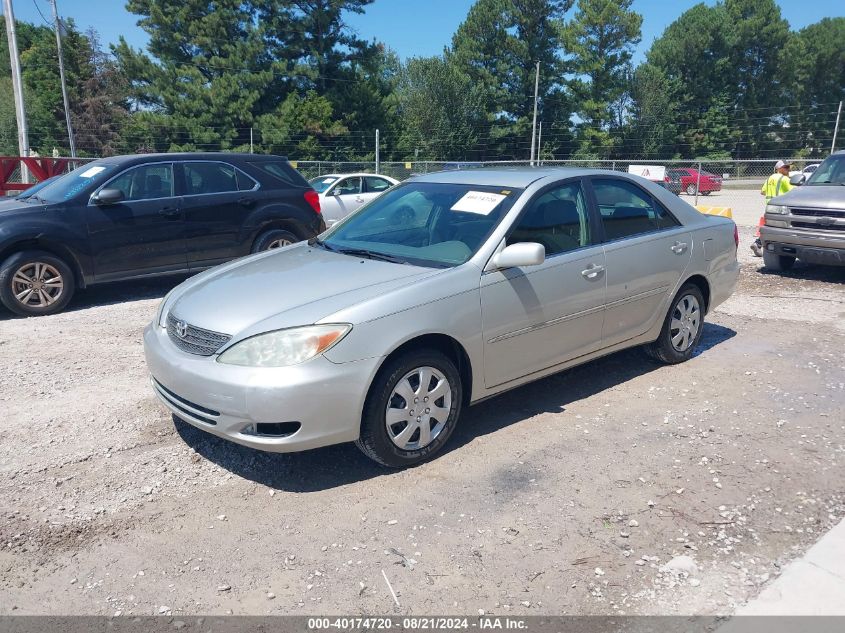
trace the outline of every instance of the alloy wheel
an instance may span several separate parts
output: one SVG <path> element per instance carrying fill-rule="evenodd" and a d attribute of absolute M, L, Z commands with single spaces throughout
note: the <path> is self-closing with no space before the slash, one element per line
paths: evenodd
<path fill-rule="evenodd" d="M 64 280 L 60 272 L 52 265 L 38 261 L 27 263 L 18 268 L 12 276 L 12 291 L 15 298 L 21 305 L 28 307 L 44 308 L 54 304 L 61 296 L 64 290 Z"/>
<path fill-rule="evenodd" d="M 701 324 L 701 314 L 700 305 L 697 298 L 692 295 L 684 295 L 676 304 L 673 310 L 670 325 L 670 337 L 673 348 L 679 352 L 684 352 L 689 349 L 698 334 Z"/>
<path fill-rule="evenodd" d="M 388 434 L 392 442 L 401 450 L 412 451 L 424 448 L 433 442 L 443 430 L 449 417 L 452 403 L 452 388 L 444 374 L 436 368 L 426 366 L 412 370 L 397 382 L 389 399 L 385 413 L 385 422 Z"/>
<path fill-rule="evenodd" d="M 295 242 L 285 238 L 281 238 L 271 241 L 266 248 L 268 250 L 280 248 L 293 244 Z"/>

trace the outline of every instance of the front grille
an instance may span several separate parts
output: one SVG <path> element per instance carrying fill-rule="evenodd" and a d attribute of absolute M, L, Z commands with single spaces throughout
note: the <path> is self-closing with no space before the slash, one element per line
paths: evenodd
<path fill-rule="evenodd" d="M 188 353 L 204 356 L 211 356 L 231 339 L 230 335 L 220 333 L 198 328 L 181 321 L 171 313 L 167 316 L 167 332 L 170 339 L 179 349 Z M 184 325 L 184 334 L 180 335 L 179 325 Z"/>
<path fill-rule="evenodd" d="M 845 210 L 819 209 L 795 208 L 790 208 L 791 214 L 797 216 L 824 217 L 838 218 L 845 219 Z"/>
<path fill-rule="evenodd" d="M 796 228 L 803 228 L 824 231 L 828 230 L 837 231 L 845 231 L 845 225 L 839 224 L 841 225 L 824 225 L 813 223 L 796 221 L 792 221 L 792 226 Z"/>

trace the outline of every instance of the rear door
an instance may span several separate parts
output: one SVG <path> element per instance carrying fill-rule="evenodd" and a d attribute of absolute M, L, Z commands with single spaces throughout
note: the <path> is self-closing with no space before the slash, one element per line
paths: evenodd
<path fill-rule="evenodd" d="M 645 333 L 657 319 L 665 316 L 661 311 L 668 294 L 674 291 L 690 260 L 692 241 L 691 233 L 645 190 L 627 179 L 611 178 L 591 178 L 593 196 L 599 210 L 604 235 L 607 275 L 607 299 L 602 338 L 602 347 L 608 347 Z"/>
<path fill-rule="evenodd" d="M 186 238 L 189 267 L 194 268 L 204 268 L 243 255 L 248 247 L 242 243 L 242 231 L 245 219 L 256 203 L 258 183 L 233 165 L 217 161 L 185 161 L 177 164 L 177 169 L 181 171 L 183 187 L 183 204 L 186 226 Z"/>
<path fill-rule="evenodd" d="M 484 348 L 484 380 L 488 388 L 505 383 L 594 351 L 600 347 L 606 287 L 605 258 L 600 240 L 594 239 L 595 229 L 581 180 L 575 180 L 555 185 L 541 192 L 529 203 L 507 238 L 507 244 L 536 241 L 546 248 L 546 261 L 538 266 L 484 272 L 481 279 L 481 294 Z"/>
<path fill-rule="evenodd" d="M 376 176 L 367 176 L 363 178 L 363 192 L 360 197 L 363 199 L 364 203 L 376 198 L 392 186 L 391 182 L 383 178 Z"/>
<path fill-rule="evenodd" d="M 95 278 L 99 281 L 135 275 L 178 271 L 187 269 L 185 238 L 185 225 L 180 198 L 176 195 L 173 163 L 161 162 L 130 167 L 100 187 L 118 189 L 124 193 L 124 201 L 111 205 L 96 205 L 90 202 L 85 211 L 95 270 Z"/>

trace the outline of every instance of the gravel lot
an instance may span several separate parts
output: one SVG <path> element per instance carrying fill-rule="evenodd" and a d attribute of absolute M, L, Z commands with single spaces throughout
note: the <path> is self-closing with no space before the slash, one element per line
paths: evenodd
<path fill-rule="evenodd" d="M 742 278 L 737 294 L 710 316 L 699 355 L 682 366 L 660 367 L 633 349 L 541 381 L 470 409 L 443 456 L 404 473 L 380 469 L 349 444 L 301 454 L 273 455 L 236 447 L 172 420 L 151 394 L 143 360 L 140 332 L 173 280 L 104 287 L 79 294 L 65 314 L 35 319 L 0 319 L 0 614 L 220 614 L 485 613 L 492 614 L 729 613 L 777 575 L 782 564 L 802 552 L 845 515 L 845 345 L 845 271 L 798 266 L 786 277 L 762 273 L 747 248 L 761 204 L 758 194 L 738 216 L 742 234 Z"/>

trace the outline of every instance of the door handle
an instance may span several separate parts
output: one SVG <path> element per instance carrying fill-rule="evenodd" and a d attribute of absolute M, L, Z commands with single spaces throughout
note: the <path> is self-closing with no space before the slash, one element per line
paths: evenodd
<path fill-rule="evenodd" d="M 365 201 L 359 196 L 355 198 L 355 201 L 359 203 L 363 203 Z"/>
<path fill-rule="evenodd" d="M 582 276 L 589 280 L 592 280 L 597 278 L 604 272 L 605 268 L 603 265 L 590 264 L 585 270 L 581 271 Z"/>
<path fill-rule="evenodd" d="M 237 202 L 242 206 L 247 207 L 251 206 L 254 204 L 254 200 L 248 197 L 240 197 Z"/>
<path fill-rule="evenodd" d="M 162 216 L 169 218 L 175 218 L 179 216 L 182 211 L 178 208 L 169 207 L 165 207 L 160 209 L 158 213 Z"/>
<path fill-rule="evenodd" d="M 685 252 L 689 244 L 677 241 L 670 247 L 673 252 L 677 254 L 681 254 Z"/>

